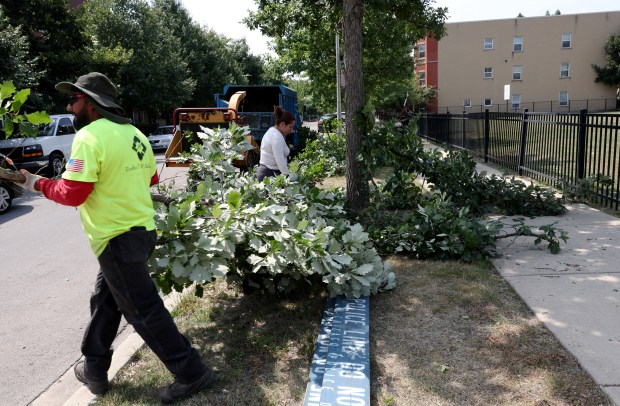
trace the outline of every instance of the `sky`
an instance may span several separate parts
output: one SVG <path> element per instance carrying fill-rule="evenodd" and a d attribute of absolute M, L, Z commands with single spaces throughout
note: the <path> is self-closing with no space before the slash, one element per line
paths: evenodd
<path fill-rule="evenodd" d="M 547 10 L 552 14 L 558 9 L 563 14 L 576 14 L 607 11 L 620 11 L 620 2 L 616 0 L 544 0 L 527 0 L 513 1 L 497 0 L 493 1 L 485 0 L 435 0 L 434 7 L 448 7 L 448 23 L 456 22 L 514 18 L 520 13 L 527 17 L 543 16 Z M 213 30 L 230 38 L 236 39 L 245 38 L 252 53 L 257 54 L 269 53 L 268 38 L 262 36 L 259 31 L 251 31 L 240 21 L 248 14 L 248 10 L 256 10 L 257 6 L 253 0 L 181 0 L 184 6 L 190 13 L 195 21 Z"/>

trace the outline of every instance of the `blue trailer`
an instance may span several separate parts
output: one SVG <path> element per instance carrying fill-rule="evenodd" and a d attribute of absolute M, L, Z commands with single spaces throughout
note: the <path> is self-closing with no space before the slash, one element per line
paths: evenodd
<path fill-rule="evenodd" d="M 250 127 L 250 132 L 255 142 L 260 145 L 263 136 L 268 129 L 274 125 L 273 111 L 275 106 L 280 106 L 286 111 L 291 112 L 295 117 L 295 127 L 294 132 L 287 137 L 287 144 L 297 147 L 301 144 L 299 132 L 301 121 L 297 103 L 297 92 L 283 85 L 239 85 L 229 84 L 224 87 L 222 94 L 215 94 L 215 99 L 216 107 L 221 108 L 229 107 L 229 101 L 234 94 L 241 91 L 246 93 L 237 110 L 239 125 Z"/>

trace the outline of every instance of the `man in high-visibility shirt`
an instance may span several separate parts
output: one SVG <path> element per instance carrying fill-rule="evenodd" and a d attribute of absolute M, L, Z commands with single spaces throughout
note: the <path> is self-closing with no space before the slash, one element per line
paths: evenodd
<path fill-rule="evenodd" d="M 82 225 L 100 265 L 94 292 L 91 298 L 91 317 L 83 338 L 81 349 L 85 359 L 74 367 L 76 377 L 95 394 L 103 394 L 109 387 L 107 372 L 111 363 L 112 352 L 111 347 L 123 315 L 174 376 L 174 383 L 160 390 L 160 398 L 166 404 L 192 395 L 211 386 L 217 375 L 205 365 L 198 353 L 178 330 L 149 275 L 147 261 L 156 244 L 154 210 L 149 187 L 158 182 L 155 158 L 147 138 L 123 116 L 124 111 L 115 101 L 117 89 L 105 75 L 95 72 L 81 76 L 75 83 L 63 82 L 56 85 L 56 90 L 69 95 L 67 110 L 75 116 L 74 122 L 77 132 L 72 145 L 71 155 L 61 179 L 57 181 L 41 177 L 22 170 L 27 180 L 21 187 L 34 192 L 41 192 L 49 199 L 64 205 L 79 206 Z"/>

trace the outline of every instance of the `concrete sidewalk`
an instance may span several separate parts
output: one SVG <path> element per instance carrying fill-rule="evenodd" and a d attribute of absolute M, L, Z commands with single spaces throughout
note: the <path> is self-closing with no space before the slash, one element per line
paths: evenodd
<path fill-rule="evenodd" d="M 560 242 L 561 252 L 555 255 L 547 251 L 545 243 L 535 247 L 532 238 L 503 239 L 498 241 L 498 250 L 503 256 L 492 261 L 496 269 L 510 284 L 535 314 L 557 338 L 564 347 L 574 355 L 582 366 L 616 405 L 620 405 L 620 219 L 583 204 L 569 204 L 565 215 L 526 219 L 527 224 L 537 226 L 556 223 L 556 227 L 567 231 L 569 238 L 567 243 Z M 478 163 L 476 170 L 501 175 L 500 171 Z"/>
<path fill-rule="evenodd" d="M 497 242 L 497 249 L 503 256 L 492 261 L 499 273 L 512 287 L 534 313 L 576 359 L 615 404 L 620 406 L 620 219 L 583 204 L 567 204 L 567 213 L 561 216 L 550 216 L 525 219 L 528 225 L 539 226 L 554 223 L 556 227 L 568 233 L 569 241 L 560 243 L 561 253 L 550 254 L 544 242 L 535 247 L 532 238 L 502 239 Z M 476 169 L 478 173 L 484 171 L 489 175 L 503 176 L 502 171 L 478 162 Z M 425 150 L 443 149 L 429 143 L 425 143 Z M 529 185 L 530 180 L 518 179 Z M 507 216 L 506 223 L 512 223 L 511 218 Z"/>
<path fill-rule="evenodd" d="M 521 237 L 516 240 L 501 240 L 497 247 L 503 256 L 492 261 L 497 270 L 511 285 L 535 314 L 559 340 L 563 346 L 573 354 L 584 368 L 615 403 L 620 403 L 620 219 L 581 204 L 567 205 L 568 213 L 557 217 L 541 217 L 527 220 L 527 224 L 542 225 L 557 222 L 556 226 L 566 231 L 569 237 L 568 243 L 561 243 L 561 252 L 555 256 L 543 247 L 535 247 L 531 239 Z"/>

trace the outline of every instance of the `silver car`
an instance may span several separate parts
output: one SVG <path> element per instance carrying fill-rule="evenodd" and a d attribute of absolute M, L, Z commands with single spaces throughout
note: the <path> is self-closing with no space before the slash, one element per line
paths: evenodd
<path fill-rule="evenodd" d="M 166 126 L 161 126 L 148 136 L 149 141 L 153 150 L 166 150 L 169 146 L 172 141 L 174 134 L 174 126 L 170 125 Z"/>

